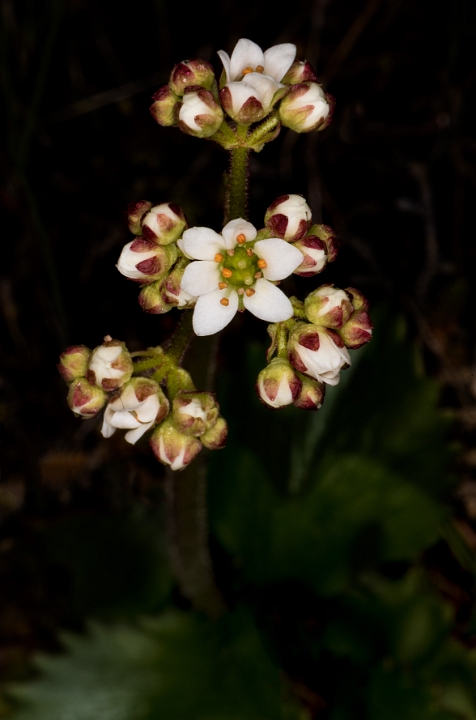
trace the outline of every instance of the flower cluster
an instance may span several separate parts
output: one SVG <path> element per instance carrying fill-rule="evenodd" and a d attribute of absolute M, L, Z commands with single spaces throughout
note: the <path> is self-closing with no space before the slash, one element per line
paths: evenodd
<path fill-rule="evenodd" d="M 108 439 L 119 429 L 127 430 L 125 440 L 133 445 L 151 428 L 150 444 L 154 453 L 159 461 L 175 470 L 181 470 L 191 462 L 204 446 L 213 450 L 224 447 L 227 435 L 227 424 L 219 414 L 219 408 L 213 395 L 207 392 L 200 392 L 195 389 L 189 373 L 176 365 L 160 347 L 146 351 L 146 367 L 154 371 L 152 377 L 145 377 L 139 374 L 143 369 L 140 359 L 136 364 L 124 344 L 107 336 L 102 344 L 92 351 L 83 345 L 70 347 L 62 353 L 58 367 L 60 373 L 69 385 L 68 402 L 71 409 L 77 416 L 87 419 L 95 416 L 104 408 L 101 434 Z"/>
<path fill-rule="evenodd" d="M 241 127 L 263 122 L 274 111 L 276 119 L 275 129 L 259 143 L 247 144 L 242 136 L 239 144 L 260 149 L 263 143 L 275 138 L 281 124 L 299 133 L 323 129 L 330 123 L 334 102 L 332 97 L 323 91 L 309 63 L 305 61 L 295 61 L 296 46 L 290 43 L 276 45 L 263 52 L 257 44 L 247 39 L 240 39 L 230 56 L 222 49 L 218 53 L 223 65 L 223 71 L 218 85 L 211 65 L 202 59 L 189 60 L 178 63 L 171 72 L 169 83 L 154 94 L 150 113 L 158 123 L 164 126 L 177 125 L 183 132 L 198 137 L 212 138 L 229 149 L 237 141 L 232 138 L 237 128 L 229 120 Z"/>

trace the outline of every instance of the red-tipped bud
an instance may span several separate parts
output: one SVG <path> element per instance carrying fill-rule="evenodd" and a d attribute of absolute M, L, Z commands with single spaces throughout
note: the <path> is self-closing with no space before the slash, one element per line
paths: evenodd
<path fill-rule="evenodd" d="M 287 85 L 293 85 L 310 81 L 314 82 L 318 80 L 309 62 L 307 61 L 295 61 L 280 82 Z"/>
<path fill-rule="evenodd" d="M 133 368 L 132 359 L 124 343 L 118 340 L 114 340 L 107 336 L 104 341 L 103 344 L 94 349 L 89 362 L 89 368 L 86 375 L 89 382 L 107 391 L 112 391 L 122 386 L 131 379 Z"/>
<path fill-rule="evenodd" d="M 332 385 L 337 385 L 340 379 L 340 370 L 351 364 L 350 356 L 342 340 L 334 331 L 314 325 L 305 323 L 298 323 L 289 338 L 287 351 L 290 363 L 297 370 L 319 381 Z"/>
<path fill-rule="evenodd" d="M 160 245 L 167 245 L 175 241 L 180 238 L 187 225 L 184 214 L 180 207 L 175 203 L 163 203 L 153 207 L 143 216 L 142 223 L 142 231 L 144 238 L 155 242 Z"/>
<path fill-rule="evenodd" d="M 126 277 L 140 283 L 149 283 L 163 276 L 172 266 L 177 258 L 178 252 L 175 244 L 168 245 L 164 247 L 159 245 L 153 241 L 142 238 L 138 238 L 124 246 L 116 266 L 120 273 Z"/>
<path fill-rule="evenodd" d="M 327 262 L 333 262 L 337 256 L 339 247 L 339 243 L 332 228 L 322 224 L 313 224 L 309 230 L 309 236 L 313 236 L 319 238 L 324 244 L 326 248 L 327 258 Z"/>
<path fill-rule="evenodd" d="M 311 292 L 307 297 L 304 304 L 306 316 L 310 322 L 320 326 L 337 329 L 342 327 L 347 321 L 353 312 L 353 308 L 349 297 L 345 291 L 334 287 L 331 285 L 323 285 Z"/>
<path fill-rule="evenodd" d="M 60 362 L 57 366 L 58 370 L 63 378 L 68 383 L 70 383 L 76 379 L 85 376 L 88 368 L 88 365 L 91 354 L 91 350 L 83 345 L 82 345 L 68 347 L 60 356 Z"/>
<path fill-rule="evenodd" d="M 218 450 L 224 448 L 226 443 L 228 432 L 228 427 L 224 417 L 219 416 L 214 425 L 202 435 L 200 439 L 203 445 L 210 450 Z"/>
<path fill-rule="evenodd" d="M 151 202 L 142 200 L 129 204 L 127 210 L 128 228 L 133 234 L 138 236 L 142 235 L 141 222 L 142 218 L 145 214 L 152 206 Z"/>
<path fill-rule="evenodd" d="M 191 60 L 185 60 L 175 65 L 170 75 L 169 86 L 173 93 L 181 97 L 189 86 L 200 86 L 209 90 L 213 87 L 215 80 L 214 72 L 212 66 L 204 60 L 200 59 L 195 59 Z"/>
<path fill-rule="evenodd" d="M 269 407 L 276 409 L 288 406 L 294 402 L 298 396 L 301 389 L 301 382 L 287 360 L 278 357 L 273 359 L 266 368 L 259 373 L 256 388 L 259 397 L 262 402 Z"/>
<path fill-rule="evenodd" d="M 364 310 L 356 310 L 349 319 L 338 332 L 346 346 L 351 349 L 357 349 L 371 340 L 373 327 L 368 313 Z"/>
<path fill-rule="evenodd" d="M 179 392 L 173 400 L 172 411 L 172 415 L 175 426 L 179 431 L 185 434 L 200 437 L 208 430 L 213 427 L 218 417 L 219 409 L 214 397 L 211 393 L 205 392 L 194 391 L 190 392 Z"/>
<path fill-rule="evenodd" d="M 106 393 L 100 388 L 91 384 L 85 377 L 75 380 L 70 386 L 67 401 L 70 408 L 75 414 L 86 419 L 93 417 L 98 414 L 105 404 L 107 399 Z"/>
<path fill-rule="evenodd" d="M 324 400 L 325 392 L 325 385 L 319 381 L 301 374 L 302 385 L 301 390 L 294 403 L 295 406 L 301 409 L 310 410 L 319 410 Z"/>
<path fill-rule="evenodd" d="M 111 437 L 117 429 L 127 429 L 125 440 L 134 445 L 145 432 L 165 418 L 169 410 L 169 402 L 158 384 L 154 380 L 141 377 L 137 377 L 132 379 L 122 387 L 120 393 L 112 398 L 106 407 L 102 429 L 102 435 L 107 438 Z"/>
<path fill-rule="evenodd" d="M 195 305 L 197 298 L 190 295 L 181 288 L 181 283 L 185 267 L 179 262 L 166 277 L 163 282 L 161 291 L 164 302 L 172 306 L 176 306 L 185 309 L 189 309 Z"/>
<path fill-rule="evenodd" d="M 299 133 L 309 132 L 313 130 L 322 130 L 329 124 L 331 116 L 331 108 L 332 104 L 331 97 L 325 94 L 320 85 L 314 82 L 307 82 L 289 86 L 289 91 L 280 103 L 279 112 L 280 119 L 283 125 Z"/>
<path fill-rule="evenodd" d="M 179 107 L 178 114 L 178 126 L 185 133 L 195 137 L 204 138 L 212 136 L 218 129 L 223 121 L 223 112 L 220 106 L 215 100 L 212 94 L 209 90 L 195 86 L 187 88 L 185 90 L 182 102 Z"/>
<path fill-rule="evenodd" d="M 159 280 L 142 288 L 139 294 L 138 301 L 144 311 L 153 314 L 164 314 L 170 311 L 174 306 L 166 303 L 162 295 L 162 289 L 163 281 Z"/>
<path fill-rule="evenodd" d="M 298 248 L 303 254 L 303 261 L 299 267 L 293 272 L 303 277 L 310 277 L 321 272 L 325 267 L 327 263 L 327 259 L 326 246 L 322 240 L 315 236 L 311 235 L 295 242 L 294 246 Z"/>
<path fill-rule="evenodd" d="M 349 286 L 345 291 L 351 296 L 352 303 L 354 310 L 362 310 L 367 311 L 369 308 L 369 304 L 367 300 L 363 294 L 358 290 Z"/>
<path fill-rule="evenodd" d="M 152 97 L 153 102 L 150 108 L 151 116 L 162 126 L 171 126 L 176 123 L 175 114 L 175 107 L 180 100 L 180 98 L 172 92 L 172 91 L 167 84 L 158 89 Z"/>
<path fill-rule="evenodd" d="M 288 241 L 293 242 L 298 240 L 306 236 L 310 225 L 312 216 L 311 211 L 305 199 L 301 195 L 292 194 L 278 197 L 268 208 L 265 215 L 265 225 L 271 229 L 276 237 L 282 238 Z"/>
<path fill-rule="evenodd" d="M 225 111 L 232 119 L 241 124 L 248 124 L 260 121 L 270 113 L 274 105 L 286 93 L 286 88 L 283 87 L 271 77 L 257 73 L 249 73 L 242 81 L 228 83 L 220 92 L 220 98 L 221 104 Z"/>
<path fill-rule="evenodd" d="M 184 434 L 177 430 L 171 418 L 168 418 L 153 431 L 150 441 L 151 447 L 157 459 L 162 463 L 170 466 L 172 470 L 176 471 L 184 469 L 198 454 L 202 448 L 202 443 L 195 437 Z"/>

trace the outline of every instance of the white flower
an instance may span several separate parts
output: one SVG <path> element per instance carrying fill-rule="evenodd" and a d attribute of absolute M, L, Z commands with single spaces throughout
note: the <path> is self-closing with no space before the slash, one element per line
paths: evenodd
<path fill-rule="evenodd" d="M 289 298 L 272 283 L 289 276 L 302 261 L 302 252 L 277 237 L 253 242 L 258 233 L 252 224 L 240 218 L 228 223 L 219 234 L 208 228 L 196 227 L 188 229 L 178 243 L 186 257 L 197 260 L 186 267 L 181 284 L 182 290 L 198 298 L 194 311 L 193 325 L 196 335 L 210 335 L 223 329 L 232 319 L 239 309 L 246 308 L 257 317 L 269 322 L 278 322 L 291 318 L 293 311 Z"/>
<path fill-rule="evenodd" d="M 348 351 L 344 346 L 339 347 L 327 331 L 314 325 L 304 325 L 292 333 L 288 348 L 290 361 L 294 368 L 318 380 L 333 386 L 338 384 L 340 379 L 340 370 L 351 363 Z M 341 342 L 339 337 L 334 335 Z"/>
<path fill-rule="evenodd" d="M 106 438 L 111 437 L 117 429 L 127 429 L 128 431 L 125 436 L 126 441 L 132 444 L 136 443 L 142 435 L 168 412 L 168 402 L 162 394 L 158 385 L 154 381 L 143 378 L 135 378 L 123 388 L 119 396 L 110 401 L 106 408 L 101 433 Z"/>
<path fill-rule="evenodd" d="M 306 132 L 317 129 L 323 129 L 326 125 L 326 121 L 331 111 L 328 98 L 320 86 L 314 82 L 307 82 L 292 86 L 280 106 L 279 111 L 281 121 L 283 125 L 299 133 Z"/>

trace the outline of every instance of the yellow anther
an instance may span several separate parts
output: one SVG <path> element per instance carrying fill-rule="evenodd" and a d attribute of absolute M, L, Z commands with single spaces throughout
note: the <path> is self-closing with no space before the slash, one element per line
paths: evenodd
<path fill-rule="evenodd" d="M 218 287 L 222 290 L 226 288 L 227 287 L 227 283 L 225 282 L 219 282 Z"/>
<path fill-rule="evenodd" d="M 219 253 L 217 253 L 214 258 L 214 261 L 218 263 L 222 262 L 224 257 L 223 254 Z"/>
<path fill-rule="evenodd" d="M 259 64 L 256 68 L 256 72 L 261 73 L 265 72 L 264 71 L 264 66 L 260 65 Z"/>
<path fill-rule="evenodd" d="M 263 259 L 259 259 L 257 263 L 257 266 L 262 269 L 263 269 L 267 267 L 267 264 L 265 260 Z"/>
<path fill-rule="evenodd" d="M 255 294 L 255 290 L 251 288 L 247 288 L 245 292 L 248 297 L 250 297 Z"/>
<path fill-rule="evenodd" d="M 253 68 L 250 66 L 248 66 L 244 68 L 242 72 L 243 75 L 246 75 L 253 72 Z"/>
<path fill-rule="evenodd" d="M 229 304 L 229 299 L 224 297 L 225 298 L 221 298 L 220 303 L 221 304 L 224 306 L 228 306 Z"/>
<path fill-rule="evenodd" d="M 232 272 L 231 270 L 227 268 L 223 268 L 221 272 L 224 278 L 231 278 L 232 276 Z"/>
<path fill-rule="evenodd" d="M 236 238 L 237 242 L 240 244 L 242 244 L 246 242 L 246 236 L 242 233 L 240 233 Z"/>

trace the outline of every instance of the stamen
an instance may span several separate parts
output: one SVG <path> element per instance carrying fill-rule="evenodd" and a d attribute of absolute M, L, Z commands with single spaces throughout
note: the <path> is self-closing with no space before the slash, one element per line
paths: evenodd
<path fill-rule="evenodd" d="M 262 277 L 262 273 L 261 272 L 257 272 L 254 276 L 255 279 L 258 279 Z"/>
<path fill-rule="evenodd" d="M 224 306 L 228 306 L 229 304 L 229 299 L 224 297 L 220 299 L 220 304 L 222 304 Z"/>
<path fill-rule="evenodd" d="M 262 269 L 263 269 L 267 267 L 267 264 L 265 260 L 263 259 L 259 259 L 257 263 L 257 266 Z"/>
<path fill-rule="evenodd" d="M 228 251 L 227 249 L 227 253 L 229 256 L 233 256 L 234 255 L 234 251 L 233 249 L 229 249 Z"/>
<path fill-rule="evenodd" d="M 244 283 L 247 285 L 252 285 L 253 283 L 253 278 L 251 276 L 247 276 L 244 280 Z"/>
<path fill-rule="evenodd" d="M 218 263 L 222 262 L 224 258 L 223 254 L 219 253 L 217 253 L 214 258 L 214 261 Z"/>
<path fill-rule="evenodd" d="M 247 288 L 246 291 L 245 290 L 247 296 L 250 297 L 255 294 L 255 290 L 251 288 Z"/>
<path fill-rule="evenodd" d="M 264 66 L 260 65 L 259 64 L 256 68 L 256 72 L 261 73 L 265 72 L 264 71 Z"/>
<path fill-rule="evenodd" d="M 253 252 L 252 248 L 247 248 L 246 251 L 247 254 L 250 258 L 253 254 Z"/>
<path fill-rule="evenodd" d="M 240 233 L 236 238 L 237 242 L 240 244 L 242 244 L 246 242 L 246 236 L 242 233 Z"/>
<path fill-rule="evenodd" d="M 220 273 L 224 276 L 222 277 L 228 278 L 228 279 L 232 277 L 232 273 L 233 274 L 231 270 L 227 268 L 223 268 Z"/>
<path fill-rule="evenodd" d="M 243 288 L 239 288 L 237 292 L 238 294 L 238 295 L 242 296 L 244 293 L 245 292 Z"/>
<path fill-rule="evenodd" d="M 218 285 L 219 289 L 223 290 L 224 289 L 227 287 L 227 283 L 225 282 L 220 282 Z"/>
<path fill-rule="evenodd" d="M 250 66 L 248 66 L 244 68 L 242 72 L 243 75 L 246 75 L 253 72 L 253 68 Z"/>
<path fill-rule="evenodd" d="M 239 269 L 245 269 L 247 265 L 246 261 L 244 260 L 240 260 L 237 264 Z"/>

